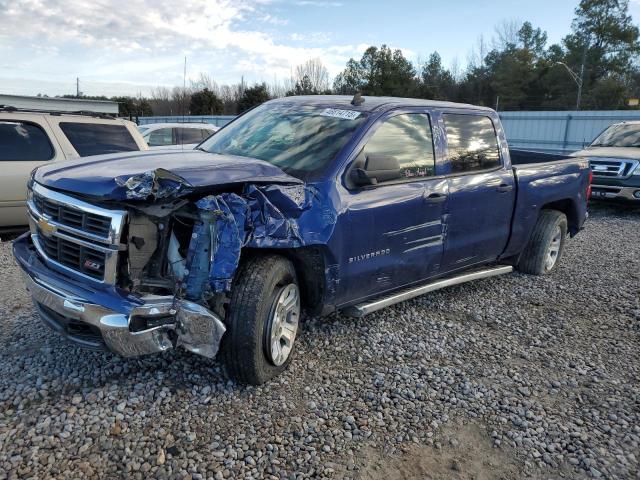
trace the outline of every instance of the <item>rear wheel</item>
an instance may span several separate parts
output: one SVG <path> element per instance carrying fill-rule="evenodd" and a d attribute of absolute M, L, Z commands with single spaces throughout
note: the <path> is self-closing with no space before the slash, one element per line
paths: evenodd
<path fill-rule="evenodd" d="M 285 370 L 291 360 L 298 331 L 301 308 L 300 293 L 293 265 L 285 258 L 273 255 L 249 259 L 239 270 L 235 279 L 226 316 L 227 331 L 223 338 L 220 351 L 222 360 L 230 377 L 243 383 L 258 385 L 264 383 Z"/>
<path fill-rule="evenodd" d="M 517 268 L 522 272 L 531 274 L 540 275 L 551 273 L 556 267 L 562 255 L 566 238 L 567 226 L 567 217 L 562 213 L 555 210 L 542 210 L 533 231 L 530 239 L 519 261 Z"/>

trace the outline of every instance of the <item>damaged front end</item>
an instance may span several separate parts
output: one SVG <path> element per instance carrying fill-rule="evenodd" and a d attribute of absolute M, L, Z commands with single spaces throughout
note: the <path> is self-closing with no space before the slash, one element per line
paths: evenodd
<path fill-rule="evenodd" d="M 311 190 L 288 177 L 279 184 L 264 185 L 242 182 L 206 189 L 193 187 L 189 182 L 167 170 L 158 169 L 134 176 L 114 178 L 120 195 L 116 202 L 101 201 L 99 206 L 36 184 L 32 185 L 29 206 L 31 221 L 30 246 L 26 237 L 15 242 L 14 253 L 25 274 L 25 280 L 43 320 L 72 341 L 90 347 L 104 346 L 124 356 L 144 355 L 180 346 L 192 352 L 211 358 L 215 357 L 224 331 L 225 306 L 244 247 L 270 248 L 297 247 L 304 245 L 297 219 L 311 204 Z M 56 272 L 82 280 L 76 284 L 62 281 Z M 108 227 L 101 239 L 97 225 L 102 219 Z M 87 288 L 81 285 L 88 280 L 99 285 L 99 289 Z"/>

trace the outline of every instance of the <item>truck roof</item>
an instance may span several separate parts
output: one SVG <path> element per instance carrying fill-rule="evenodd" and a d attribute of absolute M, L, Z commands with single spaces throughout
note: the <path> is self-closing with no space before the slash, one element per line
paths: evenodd
<path fill-rule="evenodd" d="M 340 108 L 365 112 L 371 112 L 385 110 L 400 107 L 424 107 L 447 108 L 457 108 L 472 109 L 488 111 L 493 111 L 491 108 L 461 103 L 421 99 L 393 97 L 361 96 L 364 101 L 361 105 L 356 106 L 351 103 L 354 97 L 347 95 L 310 95 L 308 96 L 292 96 L 272 100 L 268 103 L 296 103 L 304 105 L 313 105 Z"/>

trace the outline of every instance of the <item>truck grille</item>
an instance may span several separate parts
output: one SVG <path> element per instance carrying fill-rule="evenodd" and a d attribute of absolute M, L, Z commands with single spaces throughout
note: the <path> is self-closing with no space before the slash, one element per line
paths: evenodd
<path fill-rule="evenodd" d="M 41 245 L 48 258 L 80 272 L 84 274 L 101 280 L 104 279 L 105 264 L 106 254 L 102 251 L 76 244 L 71 241 L 58 237 L 47 237 L 40 233 Z"/>
<path fill-rule="evenodd" d="M 28 204 L 31 236 L 38 251 L 50 267 L 72 273 L 102 283 L 115 284 L 117 267 L 118 253 L 120 249 L 120 238 L 127 212 L 98 207 L 72 197 L 45 188 L 38 184 L 34 184 Z"/>
<path fill-rule="evenodd" d="M 60 224 L 84 231 L 106 238 L 108 237 L 111 224 L 111 218 L 82 211 L 78 209 L 51 201 L 38 194 L 34 193 L 33 198 L 34 203 L 38 211 L 45 214 L 52 220 L 59 222 Z"/>
<path fill-rule="evenodd" d="M 639 162 L 636 160 L 601 159 L 596 160 L 590 160 L 590 165 L 594 176 L 608 178 L 626 178 L 631 175 L 632 171 L 635 169 Z"/>

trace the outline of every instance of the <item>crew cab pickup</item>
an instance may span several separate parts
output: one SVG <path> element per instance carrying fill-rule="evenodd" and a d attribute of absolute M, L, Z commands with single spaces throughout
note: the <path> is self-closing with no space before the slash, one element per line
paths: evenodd
<path fill-rule="evenodd" d="M 391 304 L 447 286 L 518 270 L 531 274 L 548 274 L 557 267 L 567 237 L 577 234 L 585 222 L 590 176 L 588 160 L 509 150 L 498 115 L 491 109 L 460 104 L 407 99 L 354 96 L 293 97 L 269 101 L 232 121 L 193 151 L 123 153 L 40 167 L 32 176 L 29 187 L 30 232 L 14 241 L 14 254 L 43 321 L 71 341 L 87 347 L 106 348 L 127 357 L 181 347 L 207 357 L 219 356 L 232 379 L 259 385 L 282 371 L 290 363 L 303 309 L 314 316 L 339 311 L 358 318 Z"/>
<path fill-rule="evenodd" d="M 573 157 L 589 157 L 594 180 L 592 187 L 592 195 L 594 199 L 598 199 L 640 205 L 640 121 L 630 121 L 611 125 L 606 129 L 585 149 L 572 153 Z"/>

